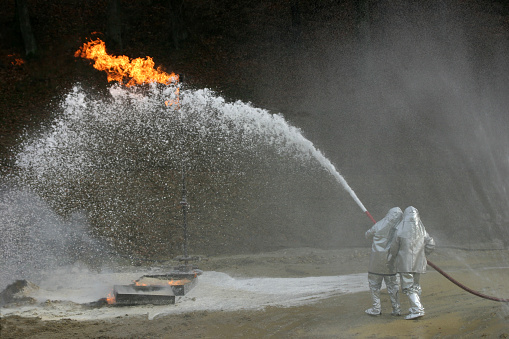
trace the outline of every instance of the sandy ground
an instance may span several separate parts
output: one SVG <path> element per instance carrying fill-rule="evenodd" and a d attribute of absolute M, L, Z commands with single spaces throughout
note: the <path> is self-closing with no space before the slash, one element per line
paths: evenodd
<path fill-rule="evenodd" d="M 383 314 L 377 317 L 367 316 L 363 311 L 370 306 L 370 297 L 367 291 L 334 296 L 294 307 L 267 307 L 262 310 L 202 311 L 160 316 L 149 320 L 147 316 L 133 315 L 127 306 L 124 315 L 113 318 L 82 321 L 67 319 L 64 314 L 59 320 L 44 321 L 40 319 L 16 316 L 4 316 L 1 320 L 1 338 L 187 338 L 228 338 L 232 337 L 251 338 L 271 337 L 286 338 L 469 338 L 509 338 L 509 305 L 480 298 L 464 291 L 457 287 L 431 268 L 428 272 L 422 279 L 423 293 L 421 298 L 426 310 L 426 316 L 416 320 L 408 320 L 390 315 L 390 304 L 386 290 L 382 293 Z M 308 277 L 352 274 L 365 272 L 368 262 L 369 249 L 322 250 L 305 248 L 284 250 L 263 254 L 216 257 L 200 263 L 200 269 L 227 273 L 233 277 Z M 469 251 L 446 249 L 438 249 L 429 259 L 464 284 L 485 294 L 509 298 L 509 252 L 504 250 L 492 251 Z M 405 311 L 408 307 L 407 296 L 402 295 L 402 307 Z M 201 288 L 199 281 L 195 289 Z"/>

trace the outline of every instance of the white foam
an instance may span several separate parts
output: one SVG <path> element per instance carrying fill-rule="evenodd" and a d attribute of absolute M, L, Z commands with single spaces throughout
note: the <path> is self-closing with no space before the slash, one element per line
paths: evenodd
<path fill-rule="evenodd" d="M 224 273 L 211 271 L 206 271 L 199 277 L 196 285 L 186 296 L 178 297 L 175 305 L 154 306 L 150 305 L 129 307 L 107 306 L 93 309 L 82 305 L 106 297 L 115 284 L 127 284 L 148 272 L 110 273 L 94 273 L 84 272 L 59 272 L 41 283 L 39 290 L 31 292 L 37 303 L 29 306 L 5 308 L 1 309 L 2 316 L 15 315 L 26 317 L 39 317 L 44 320 L 72 319 L 77 320 L 87 320 L 111 318 L 122 316 L 145 316 L 149 319 L 164 315 L 203 311 L 219 311 L 258 310 L 269 306 L 290 307 L 316 302 L 332 296 L 369 290 L 365 273 L 340 276 L 329 276 L 294 278 L 234 278 Z"/>

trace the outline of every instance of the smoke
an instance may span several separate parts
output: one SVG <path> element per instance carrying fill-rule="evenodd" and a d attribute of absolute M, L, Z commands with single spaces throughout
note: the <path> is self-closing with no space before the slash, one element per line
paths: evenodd
<path fill-rule="evenodd" d="M 2 187 L 0 194 L 0 232 L 2 236 L 0 240 L 0 290 L 17 279 L 25 279 L 37 282 L 57 268 L 72 265 L 78 264 L 97 268 L 106 255 L 104 249 L 90 234 L 87 221 L 84 215 L 77 213 L 72 215 L 66 220 L 56 215 L 47 203 L 36 195 L 28 191 Z"/>

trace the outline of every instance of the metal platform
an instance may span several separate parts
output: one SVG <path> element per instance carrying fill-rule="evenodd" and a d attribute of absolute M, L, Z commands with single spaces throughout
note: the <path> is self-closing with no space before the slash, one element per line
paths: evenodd
<path fill-rule="evenodd" d="M 156 275 L 147 275 L 143 276 L 129 285 L 115 285 L 113 293 L 114 300 L 111 304 L 128 306 L 133 305 L 144 305 L 148 304 L 159 305 L 175 304 L 175 296 L 183 296 L 189 292 L 197 283 L 197 278 L 203 271 L 185 266 L 180 266 L 166 274 Z"/>
<path fill-rule="evenodd" d="M 147 305 L 145 304 L 162 305 L 175 304 L 175 295 L 171 287 L 162 286 L 160 287 L 142 288 L 133 284 L 131 285 L 115 285 L 114 288 L 115 305 L 123 305 L 127 306 L 136 305 Z"/>

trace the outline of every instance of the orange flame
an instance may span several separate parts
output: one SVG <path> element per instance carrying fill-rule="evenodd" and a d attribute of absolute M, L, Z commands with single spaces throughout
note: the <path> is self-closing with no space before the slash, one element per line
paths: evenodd
<path fill-rule="evenodd" d="M 191 281 L 187 279 L 184 279 L 180 280 L 174 280 L 168 281 L 168 285 L 184 285 L 190 282 Z"/>
<path fill-rule="evenodd" d="M 114 56 L 107 54 L 105 44 L 102 40 L 96 39 L 85 44 L 75 52 L 74 56 L 94 60 L 93 67 L 101 71 L 105 71 L 108 77 L 108 81 L 115 81 L 123 83 L 125 78 L 129 79 L 125 85 L 132 86 L 137 84 L 150 83 L 155 82 L 164 84 L 177 83 L 180 78 L 174 73 L 169 74 L 161 70 L 160 67 L 154 69 L 154 63 L 151 57 L 131 59 L 126 56 Z"/>
<path fill-rule="evenodd" d="M 110 304 L 115 304 L 116 302 L 115 296 L 114 296 L 113 292 L 110 292 L 106 298 L 107 303 Z"/>
<path fill-rule="evenodd" d="M 14 61 L 11 61 L 11 64 L 15 66 L 20 66 L 26 63 L 25 62 L 22 58 L 16 56 L 18 55 L 14 54 L 9 54 L 8 57 L 10 57 L 14 58 Z"/>
<path fill-rule="evenodd" d="M 186 279 L 182 279 L 180 280 L 171 280 L 167 281 L 167 284 L 172 286 L 175 285 L 182 285 L 186 284 L 190 282 L 190 280 Z M 134 281 L 134 284 L 137 286 L 159 286 L 162 284 L 152 284 L 142 283 L 138 281 Z"/>
<path fill-rule="evenodd" d="M 177 88 L 175 92 L 176 95 L 174 100 L 167 100 L 165 101 L 165 105 L 169 107 L 170 106 L 175 105 L 178 109 L 180 106 L 180 88 Z"/>

